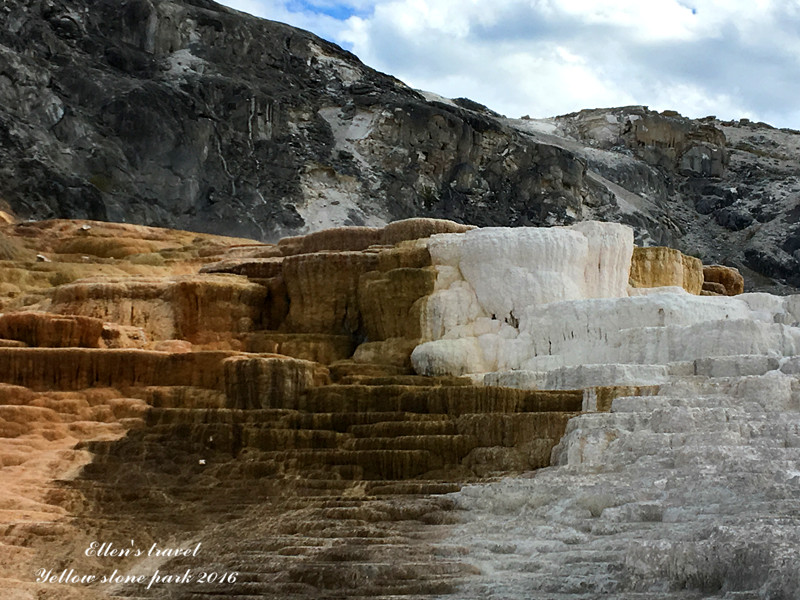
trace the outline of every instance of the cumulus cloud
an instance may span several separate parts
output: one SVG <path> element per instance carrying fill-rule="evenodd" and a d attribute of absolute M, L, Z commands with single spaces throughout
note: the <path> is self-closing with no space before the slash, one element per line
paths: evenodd
<path fill-rule="evenodd" d="M 550 116 L 592 107 L 643 104 L 659 110 L 674 109 L 694 118 L 714 113 L 724 119 L 745 117 L 800 129 L 800 36 L 800 3 L 784 0 L 502 0 L 486 2 L 471 0 L 227 0 L 229 6 L 311 30 L 350 49 L 368 65 L 398 77 L 412 86 L 450 97 L 466 96 L 510 116 Z"/>

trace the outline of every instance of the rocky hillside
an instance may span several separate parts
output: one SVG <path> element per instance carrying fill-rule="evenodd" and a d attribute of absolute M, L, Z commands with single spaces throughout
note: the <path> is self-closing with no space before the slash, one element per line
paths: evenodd
<path fill-rule="evenodd" d="M 412 216 L 443 217 L 475 225 L 554 225 L 595 218 L 632 225 L 638 243 L 678 247 L 689 253 L 744 269 L 752 289 L 798 285 L 798 133 L 747 122 L 693 121 L 672 113 L 658 114 L 641 107 L 588 111 L 548 120 L 508 120 L 467 99 L 448 100 L 417 91 L 362 64 L 355 56 L 306 32 L 232 11 L 208 0 L 6 0 L 0 7 L 0 198 L 19 219 L 86 218 L 162 226 L 275 241 L 280 237 L 342 225 L 377 225 Z"/>

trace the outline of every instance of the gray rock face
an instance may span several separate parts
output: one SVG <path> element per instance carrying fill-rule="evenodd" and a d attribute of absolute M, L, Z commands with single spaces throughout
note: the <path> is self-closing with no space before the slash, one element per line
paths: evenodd
<path fill-rule="evenodd" d="M 587 178 L 603 178 L 616 195 L 621 220 L 636 227 L 638 243 L 669 245 L 701 258 L 704 262 L 736 266 L 744 272 L 750 290 L 766 290 L 781 293 L 800 285 L 800 266 L 795 255 L 800 244 L 796 242 L 798 226 L 797 204 L 800 199 L 799 160 L 800 132 L 776 129 L 762 123 L 753 123 L 747 120 L 723 122 L 711 117 L 694 121 L 672 112 L 656 113 L 643 107 L 587 110 L 537 123 L 517 121 L 522 127 L 532 131 L 533 137 L 569 148 L 587 161 Z M 541 133 L 544 123 L 552 128 L 547 135 Z"/>
<path fill-rule="evenodd" d="M 691 121 L 673 112 L 657 113 L 638 107 L 586 111 L 541 121 L 507 119 L 467 99 L 450 100 L 412 90 L 394 78 L 371 70 L 351 54 L 306 32 L 232 11 L 208 0 L 7 0 L 0 5 L 0 201 L 23 220 L 55 217 L 103 219 L 252 237 L 267 241 L 339 225 L 376 225 L 411 216 L 443 217 L 478 225 L 554 225 L 589 219 L 619 221 L 635 227 L 638 243 L 669 245 L 744 270 L 752 289 L 787 289 L 781 284 L 800 285 L 797 171 L 800 134 L 747 122 Z"/>
<path fill-rule="evenodd" d="M 132 0 L 128 2 L 76 0 L 10 1 L 0 7 L 0 164 L 1 194 L 20 218 L 86 217 L 227 233 L 269 239 L 335 225 L 377 224 L 412 215 L 450 216 L 478 224 L 554 223 L 582 217 L 582 205 L 591 194 L 585 178 L 585 163 L 559 148 L 530 142 L 477 104 L 430 102 L 395 79 L 371 70 L 345 51 L 310 34 L 276 23 L 249 17 L 207 1 Z"/>

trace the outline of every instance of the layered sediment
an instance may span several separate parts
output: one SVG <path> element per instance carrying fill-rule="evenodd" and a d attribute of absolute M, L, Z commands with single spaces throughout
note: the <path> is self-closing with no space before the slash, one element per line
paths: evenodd
<path fill-rule="evenodd" d="M 84 264 L 90 277 L 48 287 L 40 281 L 27 297 L 7 296 L 3 301 L 20 309 L 0 315 L 3 478 L 26 472 L 27 492 L 7 495 L 9 523 L 36 504 L 36 511 L 70 519 L 66 529 L 20 536 L 12 526 L 2 539 L 15 567 L 2 575 L 21 598 L 52 589 L 35 583 L 31 570 L 58 547 L 59 560 L 76 568 L 103 571 L 103 564 L 80 555 L 86 539 L 200 541 L 212 550 L 202 560 L 120 561 L 123 568 L 213 568 L 242 574 L 236 583 L 170 588 L 174 597 L 195 598 L 209 595 L 293 597 L 380 595 L 493 594 L 478 542 L 462 541 L 485 505 L 473 500 L 489 479 L 541 469 L 557 481 L 566 465 L 619 464 L 616 441 L 647 427 L 678 427 L 681 417 L 670 412 L 687 400 L 658 404 L 669 390 L 716 389 L 717 381 L 781 381 L 789 394 L 781 411 L 794 411 L 793 388 L 800 343 L 798 298 L 742 293 L 735 270 L 706 266 L 669 248 L 635 248 L 631 230 L 618 224 L 590 223 L 546 229 L 473 229 L 442 221 L 414 220 L 384 227 L 323 232 L 270 245 L 217 238 L 201 240 L 198 248 L 170 246 L 160 230 L 121 227 L 126 247 L 159 255 L 165 262 L 146 272 L 136 271 L 144 253 L 105 252 L 95 263 L 62 252 L 99 225 L 34 224 L 16 234 L 16 245 L 45 253 L 54 274 Z M 86 588 L 98 597 L 162 597 L 131 583 Z M 669 575 L 654 568 L 638 588 L 633 575 L 614 579 L 614 592 L 653 590 Z M 546 588 L 570 595 L 577 589 L 558 565 L 569 556 L 554 554 Z M 487 502 L 497 503 L 505 484 L 487 488 Z M 520 572 L 503 589 L 528 585 Z M 67 585 L 64 597 L 80 597 L 83 588 Z M 637 416 L 614 416 L 633 405 Z"/>

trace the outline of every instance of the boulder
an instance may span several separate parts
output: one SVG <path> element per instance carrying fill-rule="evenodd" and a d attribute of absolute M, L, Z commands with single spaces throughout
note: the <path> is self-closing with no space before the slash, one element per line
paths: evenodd
<path fill-rule="evenodd" d="M 663 247 L 636 247 L 631 261 L 630 280 L 631 286 L 638 288 L 673 286 L 678 286 L 693 294 L 699 294 L 702 289 L 703 277 L 703 266 L 701 261 L 695 257 L 687 256 L 675 249 Z"/>
<path fill-rule="evenodd" d="M 709 265 L 703 267 L 704 289 L 708 289 L 728 296 L 732 296 L 740 294 L 744 292 L 744 280 L 738 269 L 721 265 Z M 714 286 L 706 288 L 704 284 L 716 284 L 722 288 Z"/>

